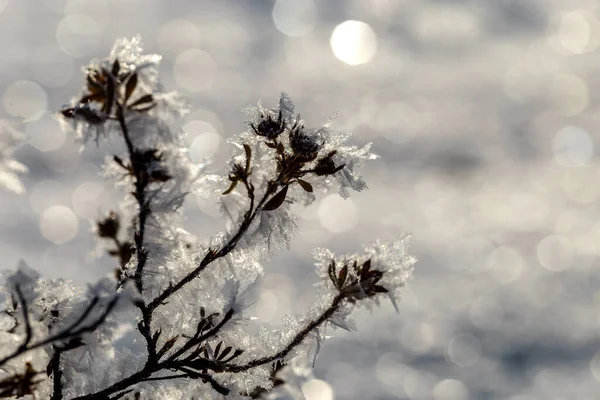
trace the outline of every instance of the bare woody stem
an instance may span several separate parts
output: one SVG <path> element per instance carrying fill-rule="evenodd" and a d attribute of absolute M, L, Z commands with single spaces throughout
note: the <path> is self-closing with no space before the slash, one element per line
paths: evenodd
<path fill-rule="evenodd" d="M 176 284 L 168 287 L 162 293 L 149 303 L 148 308 L 154 310 L 166 301 L 170 296 L 178 291 L 201 274 L 205 268 L 214 261 L 225 256 L 235 249 L 236 245 L 246 232 L 257 215 L 261 212 L 262 208 L 270 196 L 274 194 L 278 186 L 276 181 L 269 184 L 265 193 L 258 205 L 254 209 L 254 195 L 250 196 L 250 205 L 249 210 L 244 216 L 244 218 L 237 232 L 220 250 L 216 251 L 209 250 L 198 266 Z"/>
<path fill-rule="evenodd" d="M 145 228 L 147 217 L 149 213 L 149 209 L 145 199 L 145 190 L 149 182 L 142 171 L 139 163 L 135 161 L 137 149 L 133 145 L 125 119 L 122 105 L 117 105 L 117 117 L 128 151 L 135 179 L 135 195 L 138 205 L 138 227 L 134 238 L 136 247 L 137 259 L 137 265 L 135 270 L 134 281 L 139 292 L 143 293 L 143 270 L 147 260 L 147 252 L 144 247 Z"/>
<path fill-rule="evenodd" d="M 283 358 L 296 347 L 302 343 L 311 332 L 326 322 L 339 308 L 345 298 L 345 293 L 339 293 L 334 299 L 331 304 L 318 318 L 311 322 L 295 335 L 295 336 L 286 347 L 273 355 L 264 357 L 254 360 L 242 365 L 226 365 L 221 367 L 221 370 L 216 366 L 215 371 L 231 372 L 233 373 L 242 372 L 258 366 L 264 365 Z"/>
<path fill-rule="evenodd" d="M 173 361 L 190 349 L 195 345 L 199 344 L 212 337 L 217 335 L 223 326 L 232 318 L 234 313 L 233 309 L 230 309 L 225 315 L 221 322 L 215 326 L 207 332 L 199 336 L 192 338 L 187 342 L 178 350 L 174 354 L 169 357 L 168 361 Z"/>
<path fill-rule="evenodd" d="M 151 362 L 147 362 L 143 369 L 116 383 L 107 388 L 92 394 L 78 397 L 72 400 L 104 400 L 115 393 L 123 391 L 136 384 L 147 381 L 158 380 L 182 378 L 187 377 L 195 379 L 203 379 L 210 383 L 212 387 L 220 393 L 224 394 L 229 391 L 222 386 L 208 374 L 193 372 L 195 371 L 184 371 L 185 367 L 176 361 L 172 360 L 180 354 L 171 357 L 167 360 L 162 362 L 155 360 Z M 225 315 L 221 322 L 208 332 L 201 336 L 197 341 L 203 341 L 217 334 L 222 327 L 230 320 L 233 315 L 233 310 L 229 310 Z M 185 374 L 164 377 L 152 377 L 153 373 L 174 369 L 186 372 Z M 117 398 L 121 397 L 117 394 Z"/>
<path fill-rule="evenodd" d="M 110 300 L 101 314 L 92 322 L 86 325 L 83 324 L 99 301 L 98 297 L 94 297 L 90 303 L 78 319 L 68 326 L 55 334 L 30 345 L 32 335 L 26 333 L 26 339 L 23 344 L 12 353 L 0 359 L 0 366 L 23 353 L 57 342 L 82 336 L 83 334 L 93 332 L 101 325 L 117 303 L 119 297 L 115 296 Z M 23 309 L 24 318 L 27 330 L 30 325 L 29 315 L 26 306 Z M 24 298 L 21 298 L 22 304 L 24 304 Z"/>
<path fill-rule="evenodd" d="M 134 238 L 136 248 L 137 260 L 137 265 L 135 270 L 134 279 L 136 287 L 141 294 L 143 291 L 143 272 L 147 259 L 148 254 L 144 246 L 145 227 L 147 218 L 150 211 L 145 199 L 146 195 L 145 191 L 149 182 L 136 159 L 136 149 L 133 145 L 125 119 L 122 105 L 118 104 L 116 114 L 128 151 L 135 179 L 135 195 L 138 205 L 138 226 Z M 138 325 L 138 329 L 144 337 L 146 341 L 148 353 L 148 363 L 154 362 L 156 357 L 156 344 L 152 338 L 151 328 L 152 312 L 142 300 L 136 303 L 142 314 L 142 323 Z"/>
<path fill-rule="evenodd" d="M 219 391 L 222 387 L 208 374 L 197 373 L 193 370 L 200 369 L 208 369 L 218 373 L 221 372 L 230 372 L 234 373 L 241 372 L 275 361 L 284 357 L 296 347 L 302 343 L 312 331 L 324 324 L 339 308 L 345 298 L 344 294 L 340 292 L 334 299 L 329 307 L 317 318 L 297 333 L 287 346 L 278 352 L 270 356 L 264 357 L 254 360 L 242 365 L 229 365 L 209 360 L 203 359 L 190 361 L 186 360 L 177 360 L 172 357 L 164 361 L 156 363 L 152 365 L 147 365 L 141 370 L 107 388 L 95 393 L 74 398 L 73 400 L 95 400 L 106 399 L 117 392 L 121 392 L 136 384 L 146 381 L 157 380 L 161 379 L 158 377 L 152 377 L 153 373 L 166 370 L 178 370 L 184 372 L 188 372 L 187 376 L 193 378 L 201 378 L 209 382 L 215 390 Z M 223 325 L 228 319 L 227 314 L 219 327 Z M 186 377 L 183 375 L 176 375 L 172 379 Z"/>
<path fill-rule="evenodd" d="M 53 376 L 53 391 L 52 395 L 51 400 L 63 400 L 62 387 L 62 370 L 60 367 L 60 361 L 62 350 L 54 345 L 54 353 L 51 359 L 50 363 Z"/>

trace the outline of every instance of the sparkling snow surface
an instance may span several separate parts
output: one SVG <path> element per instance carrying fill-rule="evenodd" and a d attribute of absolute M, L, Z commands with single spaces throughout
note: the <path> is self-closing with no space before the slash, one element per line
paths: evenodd
<path fill-rule="evenodd" d="M 115 139 L 79 153 L 79 145 L 64 135 L 48 113 L 58 110 L 82 85 L 80 69 L 92 58 L 106 55 L 116 38 L 141 33 L 147 52 L 162 54 L 161 79 L 167 90 L 177 90 L 189 98 L 193 109 L 181 122 L 192 157 L 212 157 L 216 165 L 224 165 L 231 150 L 225 139 L 245 129 L 242 108 L 262 98 L 266 105 L 275 104 L 282 90 L 288 92 L 308 126 L 318 126 L 339 109 L 332 129 L 353 131 L 352 145 L 373 142 L 372 151 L 382 157 L 367 164 L 364 174 L 370 189 L 345 200 L 331 191 L 307 208 L 296 207 L 301 232 L 291 248 L 267 264 L 262 293 L 250 310 L 262 320 L 280 326 L 282 314 L 307 311 L 316 292 L 312 248 L 327 247 L 338 253 L 358 251 L 376 237 L 389 241 L 408 231 L 412 234 L 412 253 L 419 259 L 397 315 L 390 303 L 372 311 L 356 311 L 358 333 L 336 331 L 317 359 L 315 379 L 303 385 L 308 399 L 515 400 L 596 398 L 600 390 L 600 219 L 599 104 L 595 95 L 600 86 L 600 0 L 338 0 L 316 1 L 0 0 L 0 115 L 30 140 L 14 156 L 30 170 L 22 179 L 26 194 L 0 191 L 0 251 L 3 268 L 15 268 L 20 258 L 44 275 L 91 282 L 112 272 L 114 260 L 97 256 L 90 222 L 118 203 L 119 195 L 97 175 L 105 156 L 122 145 Z M 217 206 L 191 195 L 185 203 L 186 227 L 195 234 L 210 236 L 224 227 Z"/>

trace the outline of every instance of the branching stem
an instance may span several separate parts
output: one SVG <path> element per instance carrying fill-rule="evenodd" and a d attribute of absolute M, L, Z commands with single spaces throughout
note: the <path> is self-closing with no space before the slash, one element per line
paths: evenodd
<path fill-rule="evenodd" d="M 225 256 L 231 252 L 246 232 L 255 218 L 271 195 L 275 193 L 277 187 L 277 183 L 270 183 L 266 191 L 258 205 L 254 208 L 254 196 L 250 196 L 250 204 L 249 211 L 244 215 L 244 219 L 241 224 L 236 234 L 218 251 L 213 251 L 209 250 L 198 266 L 176 284 L 168 287 L 147 306 L 152 310 L 155 309 L 165 302 L 170 296 L 178 291 L 201 274 L 205 268 L 214 261 Z"/>
<path fill-rule="evenodd" d="M 29 345 L 31 337 L 12 353 L 0 359 L 0 367 L 8 361 L 28 351 L 60 341 L 75 338 L 95 330 L 101 325 L 117 303 L 118 297 L 116 296 L 111 299 L 102 313 L 96 320 L 88 325 L 83 325 L 84 320 L 87 318 L 98 301 L 98 297 L 94 297 L 86 309 L 78 319 L 73 323 L 59 332 L 35 343 Z M 29 324 L 29 315 L 24 310 L 26 326 Z"/>
<path fill-rule="evenodd" d="M 128 150 L 130 160 L 130 164 L 134 174 L 135 180 L 135 194 L 138 204 L 138 226 L 134 238 L 137 256 L 137 264 L 134 276 L 134 281 L 139 293 L 143 293 L 143 270 L 146 263 L 148 254 L 144 246 L 145 227 L 148 214 L 150 210 L 145 198 L 146 196 L 146 188 L 149 182 L 141 168 L 142 166 L 136 161 L 136 153 L 137 149 L 133 145 L 125 119 L 122 105 L 118 103 L 116 115 Z M 153 363 L 156 358 L 156 344 L 152 338 L 151 328 L 152 314 L 152 310 L 141 300 L 135 304 L 140 309 L 142 316 L 142 323 L 138 325 L 138 329 L 145 339 L 148 352 L 148 363 Z"/>
<path fill-rule="evenodd" d="M 62 389 L 62 370 L 60 367 L 60 361 L 62 350 L 54 345 L 54 353 L 50 361 L 53 378 L 53 392 L 51 400 L 63 400 Z"/>
<path fill-rule="evenodd" d="M 236 373 L 240 372 L 284 358 L 288 353 L 304 341 L 304 340 L 310 333 L 328 320 L 339 308 L 345 297 L 344 293 L 339 293 L 334 299 L 332 303 L 318 318 L 311 322 L 295 335 L 288 345 L 275 354 L 254 360 L 242 365 L 227 365 L 222 367 L 221 371 Z"/>

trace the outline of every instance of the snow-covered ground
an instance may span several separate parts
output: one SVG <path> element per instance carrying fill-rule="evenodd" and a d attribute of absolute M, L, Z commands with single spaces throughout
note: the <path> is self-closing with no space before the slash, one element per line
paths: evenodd
<path fill-rule="evenodd" d="M 180 90 L 191 99 L 192 111 L 181 124 L 188 133 L 191 157 L 212 156 L 218 166 L 230 152 L 225 138 L 244 129 L 242 108 L 259 100 L 274 105 L 282 89 L 290 94 L 308 125 L 318 125 L 340 109 L 333 128 L 354 131 L 356 144 L 372 141 L 374 151 L 382 157 L 365 168 L 370 189 L 343 202 L 336 194 L 327 194 L 306 210 L 299 209 L 302 233 L 291 249 L 267 264 L 262 293 L 253 310 L 261 319 L 277 325 L 282 314 L 306 310 L 314 294 L 311 250 L 318 245 L 346 253 L 375 238 L 392 239 L 405 232 L 412 233 L 414 254 L 420 259 L 398 315 L 388 303 L 370 313 L 357 312 L 358 333 L 333 332 L 316 365 L 316 376 L 330 383 L 337 399 L 488 400 L 595 399 L 600 388 L 600 164 L 594 150 L 600 148 L 598 110 L 600 25 L 598 0 L 339 0 L 274 2 L 259 0 L 179 1 L 139 0 L 0 0 L 0 114 L 31 139 L 16 155 L 31 170 L 24 178 L 25 195 L 1 192 L 0 225 L 2 268 L 14 268 L 21 257 L 45 275 L 87 282 L 112 272 L 114 260 L 96 256 L 91 221 L 118 202 L 117 193 L 106 188 L 97 173 L 105 155 L 119 144 L 116 140 L 82 152 L 44 111 L 54 112 L 80 89 L 82 67 L 91 57 L 104 57 L 117 37 L 142 34 L 147 51 L 163 54 L 162 79 L 166 88 Z M 190 232 L 211 235 L 223 226 L 216 207 L 190 197 L 185 206 Z M 332 398 L 316 381 L 312 400 Z"/>

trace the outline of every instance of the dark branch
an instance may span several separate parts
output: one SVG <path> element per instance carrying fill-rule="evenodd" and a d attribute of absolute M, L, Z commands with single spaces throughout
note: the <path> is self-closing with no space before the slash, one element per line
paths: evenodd
<path fill-rule="evenodd" d="M 254 360 L 242 365 L 216 365 L 214 370 L 220 372 L 222 371 L 235 373 L 240 372 L 284 358 L 290 351 L 303 342 L 306 337 L 315 329 L 321 325 L 326 321 L 337 311 L 345 297 L 344 293 L 339 293 L 334 299 L 331 305 L 315 320 L 310 323 L 298 333 L 287 346 L 275 354 Z"/>
<path fill-rule="evenodd" d="M 131 386 L 143 381 L 151 376 L 152 372 L 149 368 L 146 367 L 140 371 L 131 375 L 128 377 L 114 384 L 107 388 L 92 394 L 77 397 L 71 400 L 104 400 L 114 393 L 119 392 L 125 390 Z"/>
<path fill-rule="evenodd" d="M 4 358 L 0 359 L 0 366 L 17 356 L 31 350 L 51 344 L 60 341 L 80 337 L 84 334 L 95 331 L 104 321 L 116 304 L 118 300 L 118 296 L 114 296 L 107 305 L 105 309 L 99 317 L 95 321 L 88 325 L 82 325 L 84 320 L 89 316 L 93 307 L 88 306 L 82 315 L 72 324 L 59 332 L 33 344 L 29 344 L 30 340 L 28 340 L 26 344 L 22 345 L 12 353 Z M 97 297 L 91 300 L 95 305 L 98 300 Z"/>
<path fill-rule="evenodd" d="M 207 332 L 201 335 L 196 335 L 189 340 L 177 351 L 170 357 L 169 356 L 169 361 L 173 361 L 190 349 L 194 346 L 199 344 L 216 335 L 217 335 L 220 330 L 233 316 L 234 311 L 231 308 L 225 315 L 221 322 L 215 326 Z"/>
<path fill-rule="evenodd" d="M 149 213 L 149 208 L 145 198 L 148 181 L 140 163 L 136 161 L 136 149 L 131 140 L 125 119 L 122 105 L 117 105 L 117 117 L 129 154 L 131 167 L 133 171 L 135 179 L 135 194 L 138 204 L 138 228 L 134 236 L 137 256 L 137 264 L 134 276 L 134 281 L 139 293 L 143 293 L 143 272 L 147 259 L 148 253 L 144 247 L 145 228 L 147 217 Z M 145 339 L 148 352 L 148 363 L 155 363 L 156 355 L 156 344 L 152 338 L 151 326 L 152 316 L 152 310 L 148 308 L 143 301 L 139 301 L 136 305 L 140 310 L 142 315 L 142 323 L 138 325 L 138 329 Z"/>
<path fill-rule="evenodd" d="M 147 306 L 152 310 L 155 309 L 166 301 L 172 295 L 200 275 L 205 268 L 214 261 L 225 256 L 235 249 L 236 245 L 246 232 L 257 215 L 261 212 L 262 208 L 270 196 L 274 194 L 278 186 L 276 183 L 270 183 L 263 197 L 257 206 L 254 208 L 254 197 L 252 196 L 249 210 L 246 213 L 242 222 L 237 232 L 219 251 L 209 250 L 198 266 L 175 285 L 170 286 L 166 289 Z"/>
<path fill-rule="evenodd" d="M 32 336 L 32 332 L 31 325 L 29 317 L 28 308 L 27 304 L 19 285 L 17 284 L 15 287 L 15 291 L 17 295 L 22 311 L 25 324 L 25 337 L 23 342 L 16 351 L 26 351 L 28 345 L 31 340 Z M 4 364 L 0 361 L 0 365 Z"/>
<path fill-rule="evenodd" d="M 230 390 L 223 386 L 218 382 L 211 376 L 207 374 L 203 373 L 199 373 L 189 368 L 183 367 L 177 367 L 180 371 L 187 373 L 189 377 L 196 379 L 201 379 L 210 383 L 213 389 L 219 393 L 223 395 L 229 395 Z"/>
<path fill-rule="evenodd" d="M 62 400 L 63 397 L 62 392 L 62 370 L 60 367 L 60 358 L 63 350 L 55 346 L 54 349 L 54 353 L 50 361 L 51 365 L 51 369 L 53 377 L 53 392 L 51 400 Z"/>
<path fill-rule="evenodd" d="M 137 264 L 135 272 L 134 279 L 137 289 L 141 294 L 143 290 L 143 282 L 142 277 L 143 271 L 147 258 L 147 251 L 143 248 L 146 221 L 149 211 L 145 199 L 145 189 L 149 182 L 147 178 L 145 178 L 139 162 L 136 162 L 136 149 L 133 144 L 130 137 L 128 128 L 125 119 L 122 106 L 118 104 L 117 113 L 117 117 L 129 154 L 131 167 L 133 171 L 135 179 L 135 194 L 138 204 L 138 228 L 134 238 L 136 246 L 137 256 Z"/>

